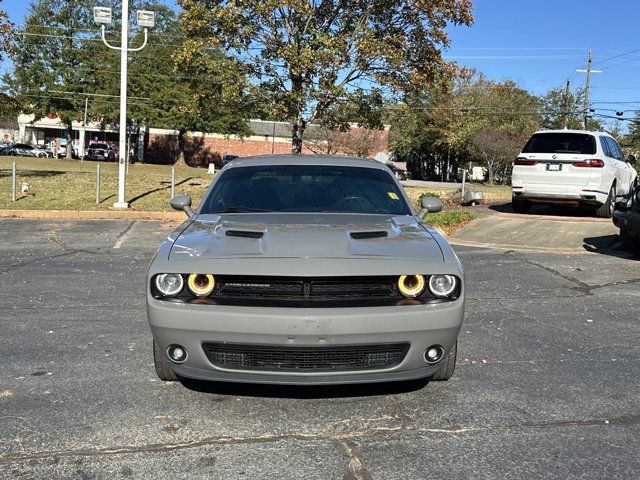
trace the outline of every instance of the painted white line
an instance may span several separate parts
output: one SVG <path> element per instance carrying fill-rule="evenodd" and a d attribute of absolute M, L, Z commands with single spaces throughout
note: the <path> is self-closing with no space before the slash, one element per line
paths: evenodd
<path fill-rule="evenodd" d="M 113 249 L 120 249 L 124 242 L 128 236 L 132 228 L 136 222 L 132 221 L 118 237 L 116 242 L 113 247 Z"/>

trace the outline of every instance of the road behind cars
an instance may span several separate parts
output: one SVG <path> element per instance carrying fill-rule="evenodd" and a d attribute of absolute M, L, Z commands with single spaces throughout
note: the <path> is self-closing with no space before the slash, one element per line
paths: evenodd
<path fill-rule="evenodd" d="M 144 310 L 144 277 L 151 255 L 171 225 L 121 221 L 69 222 L 0 219 L 0 268 L 4 285 L 0 303 L 0 453 L 0 478 L 115 478 L 367 478 L 380 479 L 548 477 L 583 478 L 635 478 L 640 468 L 637 446 L 640 441 L 640 348 L 638 338 L 640 263 L 613 255 L 508 252 L 471 247 L 456 247 L 467 272 L 468 299 L 467 314 L 460 338 L 460 361 L 452 381 L 419 389 L 414 385 L 384 385 L 313 389 L 192 383 L 164 383 L 157 381 L 151 360 L 151 339 Z"/>

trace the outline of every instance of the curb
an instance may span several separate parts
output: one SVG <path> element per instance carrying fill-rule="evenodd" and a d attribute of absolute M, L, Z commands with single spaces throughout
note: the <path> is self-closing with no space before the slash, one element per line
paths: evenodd
<path fill-rule="evenodd" d="M 118 211 L 114 210 L 96 211 L 62 210 L 0 210 L 0 218 L 50 219 L 103 220 L 129 220 L 170 222 L 175 221 L 181 221 L 186 218 L 183 212 L 152 212 L 130 211 Z"/>

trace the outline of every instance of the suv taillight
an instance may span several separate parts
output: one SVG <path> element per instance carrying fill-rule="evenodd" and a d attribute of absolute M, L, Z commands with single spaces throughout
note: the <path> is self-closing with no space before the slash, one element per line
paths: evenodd
<path fill-rule="evenodd" d="M 599 159 L 590 159 L 576 162 L 572 162 L 572 166 L 576 167 L 587 168 L 601 168 L 605 166 L 605 164 L 603 160 Z"/>
<path fill-rule="evenodd" d="M 524 157 L 517 157 L 514 161 L 514 165 L 523 166 L 533 166 L 539 163 L 535 160 L 530 160 Z"/>

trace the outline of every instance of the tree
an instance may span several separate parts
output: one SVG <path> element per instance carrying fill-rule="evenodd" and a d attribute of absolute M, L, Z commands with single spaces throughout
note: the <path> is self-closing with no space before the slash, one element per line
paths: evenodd
<path fill-rule="evenodd" d="M 572 91 L 570 89 L 568 97 L 566 94 L 566 87 L 560 86 L 550 90 L 541 98 L 542 108 L 543 125 L 549 128 L 563 128 L 565 114 L 567 117 L 567 127 L 574 129 L 581 129 L 582 127 L 584 113 L 585 91 L 582 87 Z"/>
<path fill-rule="evenodd" d="M 14 72 L 5 79 L 24 111 L 40 118 L 48 114 L 57 114 L 66 127 L 68 139 L 72 139 L 72 122 L 83 120 L 87 98 L 89 117 L 99 117 L 103 124 L 119 122 L 120 52 L 105 47 L 92 17 L 93 0 L 33 0 L 25 21 L 24 34 L 15 39 Z M 149 125 L 179 129 L 180 159 L 184 160 L 184 139 L 187 131 L 197 128 L 220 133 L 247 133 L 247 116 L 244 110 L 231 107 L 226 103 L 228 91 L 243 91 L 247 83 L 241 72 L 230 67 L 231 61 L 220 54 L 219 49 L 205 49 L 201 52 L 192 52 L 190 60 L 203 56 L 210 59 L 206 69 L 195 70 L 194 61 L 186 62 L 176 56 L 182 48 L 182 40 L 174 11 L 157 0 L 132 0 L 130 22 L 134 26 L 135 10 L 153 10 L 156 15 L 156 26 L 149 31 L 149 41 L 144 50 L 131 54 L 129 59 L 127 117 L 130 126 Z M 101 3 L 112 8 L 114 22 L 107 30 L 107 37 L 111 44 L 119 44 L 121 1 L 109 0 Z M 141 45 L 144 39 L 141 28 L 134 28 L 130 41 L 130 47 Z M 71 142 L 68 142 L 67 157 L 71 157 Z"/>
<path fill-rule="evenodd" d="M 4 58 L 3 54 L 9 51 L 10 45 L 10 40 L 12 36 L 13 32 L 13 24 L 8 20 L 8 16 L 4 10 L 0 9 L 0 60 L 1 62 Z M 3 0 L 0 0 L 1 4 Z"/>
<path fill-rule="evenodd" d="M 356 88 L 367 89 L 372 85 L 385 86 L 395 93 L 426 85 L 443 71 L 452 71 L 452 65 L 442 60 L 440 49 L 450 43 L 445 29 L 451 24 L 472 24 L 470 0 L 440 0 L 411 2 L 406 0 L 298 0 L 250 0 L 239 2 L 219 0 L 178 0 L 184 11 L 181 20 L 184 33 L 193 40 L 202 39 L 221 46 L 226 52 L 232 52 L 242 61 L 250 75 L 260 84 L 275 114 L 292 124 L 292 153 L 301 153 L 304 133 L 310 123 L 322 121 L 332 107 L 342 102 L 353 101 L 366 108 L 372 99 L 370 95 L 353 95 Z M 186 55 L 190 50 L 190 44 L 185 44 Z"/>
<path fill-rule="evenodd" d="M 103 68 L 114 59 L 114 53 L 108 52 L 98 55 L 95 48 L 98 40 L 93 23 L 91 9 L 93 3 L 88 0 L 35 0 L 30 5 L 25 20 L 24 33 L 16 36 L 13 45 L 13 58 L 14 68 L 12 74 L 5 77 L 5 81 L 24 112 L 34 114 L 37 119 L 49 114 L 58 115 L 66 128 L 67 142 L 67 158 L 71 159 L 72 149 L 72 122 L 82 120 L 84 113 L 84 93 L 93 93 L 100 90 L 103 79 L 93 73 L 94 69 Z"/>
<path fill-rule="evenodd" d="M 397 155 L 407 160 L 412 173 L 428 179 L 443 179 L 452 167 L 464 160 L 476 158 L 487 167 L 490 182 L 496 175 L 505 180 L 508 176 L 508 168 L 519 147 L 523 145 L 529 135 L 540 126 L 539 100 L 520 88 L 512 81 L 494 82 L 472 72 L 462 72 L 454 81 L 445 81 L 437 88 L 433 88 L 411 98 L 401 107 L 392 125 L 392 146 Z M 495 145 L 490 145 L 491 135 L 495 136 Z"/>

